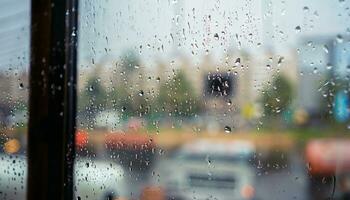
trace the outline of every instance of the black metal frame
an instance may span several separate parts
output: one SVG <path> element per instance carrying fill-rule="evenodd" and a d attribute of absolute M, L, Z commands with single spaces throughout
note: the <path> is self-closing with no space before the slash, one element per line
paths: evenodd
<path fill-rule="evenodd" d="M 73 170 L 75 150 L 74 149 L 74 142 L 76 107 L 76 82 L 77 60 L 76 56 L 77 40 L 77 22 L 78 0 L 31 0 L 31 51 L 30 74 L 29 116 L 28 135 L 28 168 L 27 199 L 31 200 L 50 199 L 73 199 Z"/>

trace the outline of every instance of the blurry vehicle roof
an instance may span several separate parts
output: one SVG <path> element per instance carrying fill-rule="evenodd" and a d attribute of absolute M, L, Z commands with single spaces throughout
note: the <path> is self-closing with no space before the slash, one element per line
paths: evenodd
<path fill-rule="evenodd" d="M 305 154 L 307 162 L 309 162 L 309 171 L 313 174 L 332 174 L 336 172 L 350 172 L 350 158 L 347 153 L 350 152 L 350 139 L 316 139 L 310 141 L 306 146 Z"/>
<path fill-rule="evenodd" d="M 202 139 L 194 142 L 189 143 L 183 146 L 184 147 L 180 150 L 184 153 L 197 154 L 202 154 L 219 155 L 236 156 L 249 155 L 255 152 L 255 148 L 254 144 L 248 141 L 243 140 L 225 141 L 214 141 Z"/>
<path fill-rule="evenodd" d="M 149 149 L 157 147 L 152 137 L 147 135 L 140 134 L 134 133 L 109 133 L 105 135 L 105 143 L 109 148 L 126 149 L 135 149 L 133 150 L 140 149 Z"/>

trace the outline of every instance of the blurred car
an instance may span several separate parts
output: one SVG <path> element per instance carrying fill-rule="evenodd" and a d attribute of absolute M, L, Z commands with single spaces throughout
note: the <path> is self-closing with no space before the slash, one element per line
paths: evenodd
<path fill-rule="evenodd" d="M 76 161 L 74 174 L 75 176 L 75 184 L 74 188 L 75 194 L 75 199 L 91 199 L 96 200 L 117 199 L 124 188 L 124 172 L 122 167 L 112 162 L 83 159 L 79 159 Z M 27 162 L 25 156 L 4 155 L 0 155 L 0 199 L 9 200 L 25 199 L 26 193 L 27 169 Z"/>
<path fill-rule="evenodd" d="M 243 141 L 225 142 L 217 142 L 201 140 L 193 143 L 186 144 L 169 158 L 159 162 L 159 164 L 156 168 L 155 173 L 153 177 L 154 185 L 158 185 L 163 188 L 166 192 L 168 199 L 218 199 L 222 200 L 227 199 L 253 199 L 255 192 L 254 186 L 255 184 L 255 172 L 249 161 L 255 151 L 254 147 L 251 143 Z"/>
<path fill-rule="evenodd" d="M 350 157 L 347 155 L 350 151 L 350 140 L 346 139 L 315 139 L 307 143 L 305 153 L 306 160 L 308 164 L 308 169 L 310 177 L 309 186 L 309 199 L 323 199 L 327 198 L 346 199 L 350 199 Z"/>
<path fill-rule="evenodd" d="M 102 131 L 96 134 L 90 134 L 83 130 L 78 130 L 76 134 L 76 151 L 80 157 L 88 157 L 95 156 L 97 157 L 106 155 L 122 166 L 128 170 L 130 169 L 139 171 L 143 171 L 147 170 L 151 168 L 155 157 L 156 144 L 152 136 L 150 136 L 141 132 L 108 132 Z"/>
<path fill-rule="evenodd" d="M 154 158 L 154 152 L 156 148 L 156 145 L 152 137 L 148 135 L 136 133 L 129 133 L 115 132 L 113 133 L 109 133 L 105 134 L 105 139 L 104 141 L 106 153 L 112 158 L 116 158 L 117 161 L 124 167 L 128 169 L 132 168 L 131 169 L 139 171 L 143 171 L 149 169 L 152 165 Z"/>

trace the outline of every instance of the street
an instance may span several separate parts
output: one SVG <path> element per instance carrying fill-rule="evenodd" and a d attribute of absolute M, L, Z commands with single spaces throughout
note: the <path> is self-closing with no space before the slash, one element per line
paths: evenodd
<path fill-rule="evenodd" d="M 300 200 L 304 200 L 308 199 L 307 189 L 307 185 L 308 181 L 306 169 L 306 164 L 302 162 L 302 158 L 295 153 L 292 153 L 289 166 L 285 169 L 274 170 L 264 171 L 263 167 L 256 175 L 256 195 L 255 200 L 292 200 L 296 199 Z M 140 192 L 144 187 L 149 186 L 150 178 L 152 175 L 152 170 L 154 169 L 150 169 L 146 171 L 129 171 L 126 176 L 128 185 L 128 191 L 123 193 L 129 198 L 133 198 L 138 199 L 140 196 Z M 162 160 L 158 160 L 159 163 Z"/>

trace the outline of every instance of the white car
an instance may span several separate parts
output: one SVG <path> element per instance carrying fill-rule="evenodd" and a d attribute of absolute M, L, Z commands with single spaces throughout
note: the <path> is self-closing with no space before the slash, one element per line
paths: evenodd
<path fill-rule="evenodd" d="M 169 199 L 190 199 L 205 200 L 214 199 L 223 200 L 228 199 L 232 200 L 237 199 L 252 199 L 254 196 L 255 171 L 248 161 L 255 151 L 254 147 L 251 143 L 243 141 L 228 142 L 197 141 L 186 145 L 177 152 L 171 157 L 160 162 L 155 171 L 157 175 L 153 177 L 154 184 L 159 185 L 165 190 Z"/>
<path fill-rule="evenodd" d="M 75 178 L 75 183 L 74 187 L 75 195 L 75 199 L 91 199 L 95 200 L 110 199 L 114 199 L 118 197 L 125 188 L 124 181 L 124 171 L 122 167 L 112 161 L 110 162 L 97 160 L 77 159 L 74 172 Z M 13 155 L 11 156 L 3 154 L 0 157 L 0 199 L 5 200 L 16 200 L 25 199 L 26 195 L 27 164 L 25 156 L 17 156 Z"/>

